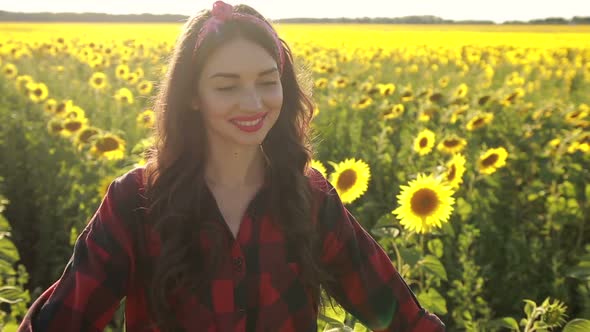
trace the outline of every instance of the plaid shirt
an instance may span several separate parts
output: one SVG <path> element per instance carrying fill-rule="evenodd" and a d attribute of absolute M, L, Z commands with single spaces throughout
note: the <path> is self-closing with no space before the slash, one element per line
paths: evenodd
<path fill-rule="evenodd" d="M 160 330 L 150 326 L 145 287 L 136 279 L 137 255 L 147 254 L 153 257 L 159 253 L 158 235 L 146 228 L 142 233 L 134 231 L 127 221 L 138 216 L 134 207 L 142 190 L 143 166 L 132 170 L 113 181 L 99 208 L 77 239 L 72 256 L 61 277 L 34 301 L 19 328 L 19 332 L 101 331 L 110 321 L 121 300 L 125 297 L 125 323 L 127 332 L 156 332 Z M 229 241 L 224 261 L 204 293 L 191 297 L 182 305 L 177 306 L 177 318 L 186 331 L 317 331 L 317 302 L 311 297 L 299 278 L 299 265 L 289 258 L 282 233 L 271 223 L 264 198 L 264 186 L 250 203 L 241 223 L 239 233 L 235 239 L 222 218 L 219 209 L 215 209 L 217 218 L 224 226 Z M 419 332 L 442 332 L 446 328 L 438 318 L 421 307 L 411 290 L 397 272 L 388 256 L 378 244 L 360 225 L 344 206 L 332 185 L 313 168 L 309 179 L 317 203 L 313 218 L 323 242 L 321 261 L 338 279 L 338 286 L 326 291 L 345 309 L 374 331 Z M 136 252 L 133 240 L 133 234 L 146 234 L 149 249 L 147 253 Z M 207 189 L 206 204 L 216 204 L 212 194 Z"/>

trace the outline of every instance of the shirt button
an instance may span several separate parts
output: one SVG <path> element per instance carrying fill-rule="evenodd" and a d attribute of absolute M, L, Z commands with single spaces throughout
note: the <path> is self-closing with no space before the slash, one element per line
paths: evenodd
<path fill-rule="evenodd" d="M 238 258 L 234 258 L 233 262 L 234 266 L 234 268 L 237 272 L 241 272 L 242 271 L 243 261 L 241 257 L 236 257 Z"/>

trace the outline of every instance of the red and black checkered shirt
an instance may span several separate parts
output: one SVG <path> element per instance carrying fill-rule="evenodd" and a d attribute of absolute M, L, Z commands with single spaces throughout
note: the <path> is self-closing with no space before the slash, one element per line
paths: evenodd
<path fill-rule="evenodd" d="M 156 332 L 149 315 L 145 287 L 137 281 L 137 258 L 139 254 L 154 256 L 159 252 L 158 236 L 148 229 L 138 233 L 126 220 L 133 217 L 135 199 L 143 189 L 143 166 L 132 170 L 113 181 L 99 208 L 77 239 L 72 256 L 60 278 L 34 301 L 18 330 L 40 332 L 101 331 L 110 321 L 121 300 L 125 297 L 125 323 L 127 332 Z M 299 265 L 288 258 L 284 235 L 273 223 L 262 203 L 266 185 L 256 195 L 248 207 L 235 240 L 217 207 L 217 219 L 224 224 L 228 239 L 227 252 L 221 266 L 204 294 L 193 296 L 175 309 L 179 323 L 187 331 L 294 331 L 317 332 L 318 306 L 299 278 Z M 388 256 L 378 244 L 360 225 L 344 206 L 332 185 L 318 172 L 312 169 L 309 179 L 319 208 L 314 209 L 314 219 L 323 244 L 320 261 L 337 277 L 338 285 L 326 291 L 345 309 L 374 331 L 419 332 L 442 332 L 446 327 L 438 318 L 421 307 L 411 290 L 397 272 Z M 133 242 L 135 234 L 148 234 L 149 253 L 137 253 Z M 205 203 L 216 204 L 213 196 L 209 190 Z"/>

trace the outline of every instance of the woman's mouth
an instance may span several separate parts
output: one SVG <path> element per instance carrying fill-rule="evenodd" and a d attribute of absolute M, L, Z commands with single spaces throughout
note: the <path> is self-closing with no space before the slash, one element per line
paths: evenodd
<path fill-rule="evenodd" d="M 234 117 L 229 121 L 236 126 L 239 130 L 246 132 L 254 132 L 259 130 L 262 126 L 265 118 L 268 112 L 263 112 L 250 116 Z"/>

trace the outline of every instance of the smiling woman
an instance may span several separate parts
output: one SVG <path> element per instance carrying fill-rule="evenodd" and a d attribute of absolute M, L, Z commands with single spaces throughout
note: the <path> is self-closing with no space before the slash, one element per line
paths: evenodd
<path fill-rule="evenodd" d="M 124 296 L 127 332 L 164 331 L 317 331 L 318 312 L 326 307 L 323 291 L 368 327 L 376 331 L 419 332 L 442 332 L 445 325 L 422 307 L 385 252 L 345 207 L 339 193 L 350 192 L 357 173 L 341 171 L 336 188 L 321 173 L 310 166 L 312 155 L 308 132 L 314 109 L 308 93 L 302 90 L 296 74 L 290 49 L 261 14 L 247 5 L 232 6 L 217 0 L 211 10 L 205 10 L 188 20 L 178 40 L 152 109 L 156 113 L 155 142 L 146 166 L 134 168 L 112 182 L 98 210 L 76 241 L 74 252 L 61 277 L 34 302 L 18 331 L 25 332 L 101 331 L 107 324 Z M 112 140 L 98 152 L 108 152 L 121 145 Z"/>

